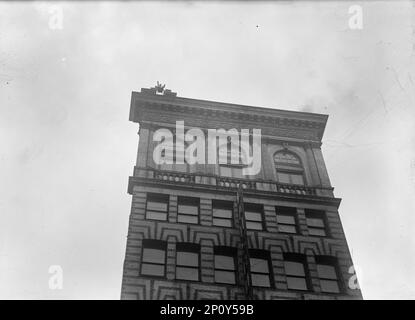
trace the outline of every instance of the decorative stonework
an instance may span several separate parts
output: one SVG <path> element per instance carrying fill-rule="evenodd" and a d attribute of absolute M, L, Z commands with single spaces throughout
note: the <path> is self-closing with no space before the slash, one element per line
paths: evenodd
<path fill-rule="evenodd" d="M 236 207 L 236 191 L 240 184 L 244 189 L 244 202 L 262 205 L 263 211 L 263 231 L 247 230 L 248 248 L 269 251 L 271 276 L 274 288 L 253 288 L 255 299 L 270 300 L 301 299 L 305 300 L 322 299 L 362 299 L 361 291 L 347 289 L 347 282 L 350 277 L 349 268 L 353 265 L 337 209 L 341 199 L 334 197 L 320 148 L 321 140 L 327 119 L 325 115 L 260 108 L 178 97 L 158 82 L 154 88 L 133 92 L 129 119 L 140 123 L 140 140 L 136 166 L 129 180 L 128 191 L 132 196 L 132 200 L 123 273 L 121 299 L 159 300 L 218 299 L 246 299 L 244 290 L 243 259 L 246 255 L 241 245 L 240 222 Z M 220 177 L 217 168 L 200 165 L 196 170 L 185 172 L 160 170 L 152 161 L 153 140 L 152 135 L 159 127 L 174 128 L 176 120 L 184 120 L 186 127 L 237 129 L 261 128 L 263 138 L 262 143 L 263 175 L 250 179 Z M 288 185 L 277 181 L 273 154 L 285 148 L 298 155 L 305 167 L 307 185 Z M 176 279 L 177 243 L 199 244 L 200 248 L 200 281 L 184 281 Z M 141 273 L 141 261 L 143 253 L 143 243 L 145 239 L 164 241 L 166 245 L 165 277 L 147 276 Z M 236 268 L 237 280 L 235 285 L 215 284 L 214 255 L 214 246 L 235 247 L 237 259 Z M 304 254 L 309 271 L 310 291 L 289 291 L 284 261 L 284 253 Z M 320 254 L 338 259 L 339 281 L 346 289 L 338 294 L 323 294 L 315 260 Z M 169 195 L 167 215 L 164 221 L 146 219 L 147 193 Z M 179 197 L 192 197 L 200 199 L 198 224 L 178 223 Z M 213 226 L 213 204 L 214 200 L 234 202 L 233 227 Z M 296 211 L 298 234 L 282 233 L 279 227 L 276 212 L 280 206 L 294 207 Z M 310 236 L 306 216 L 307 209 L 322 211 L 325 215 L 329 237 Z"/>
<path fill-rule="evenodd" d="M 138 93 L 133 91 L 130 113 L 130 120 L 137 122 L 145 121 L 159 123 L 174 124 L 176 120 L 184 120 L 186 125 L 202 128 L 251 128 L 258 127 L 262 128 L 265 134 L 277 136 L 298 137 L 305 140 L 320 141 L 324 131 L 327 119 L 327 116 L 298 112 L 245 106 L 228 104 L 211 101 L 181 98 L 177 97 L 175 93 L 163 89 L 163 95 L 157 95 L 157 87 L 149 89 L 143 89 Z"/>

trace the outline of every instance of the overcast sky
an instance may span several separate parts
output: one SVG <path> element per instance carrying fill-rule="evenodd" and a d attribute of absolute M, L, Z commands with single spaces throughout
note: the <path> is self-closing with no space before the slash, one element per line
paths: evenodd
<path fill-rule="evenodd" d="M 283 109 L 324 113 L 330 115 L 323 141 L 323 151 L 336 196 L 342 198 L 340 214 L 365 299 L 398 298 L 415 299 L 415 51 L 415 8 L 410 1 L 351 2 L 341 1 L 241 3 L 187 3 L 121 2 L 110 3 L 58 2 L 63 14 L 62 29 L 54 29 L 54 2 L 0 2 L 0 298 L 51 299 L 119 299 L 131 197 L 127 192 L 127 182 L 136 160 L 138 124 L 128 121 L 131 91 L 154 86 L 157 80 L 183 97 L 203 99 Z M 63 290 L 51 290 L 48 286 L 50 265 L 60 265 L 63 269 Z M 349 29 L 349 6 L 358 3 L 363 8 L 363 29 Z"/>

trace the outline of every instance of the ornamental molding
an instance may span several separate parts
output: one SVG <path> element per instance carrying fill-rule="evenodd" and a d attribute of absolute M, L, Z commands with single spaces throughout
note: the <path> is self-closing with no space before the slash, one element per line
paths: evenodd
<path fill-rule="evenodd" d="M 285 130 L 272 128 L 268 130 L 265 128 L 261 128 L 261 139 L 263 144 L 282 144 L 287 143 L 290 145 L 295 146 L 293 145 L 300 146 L 306 148 L 321 148 L 322 142 L 313 135 L 307 134 L 297 130 Z M 167 128 L 174 132 L 175 130 L 175 124 L 162 122 L 148 121 L 144 120 L 140 122 L 140 128 L 149 130 L 151 133 L 161 128 Z M 204 133 L 207 137 L 208 132 L 208 128 L 199 127 Z M 195 127 L 185 125 L 185 130 Z M 219 126 L 219 128 L 223 128 L 223 126 Z"/>
<path fill-rule="evenodd" d="M 175 93 L 171 93 L 160 95 L 155 94 L 155 89 L 143 89 L 142 92 L 133 92 L 131 101 L 130 116 L 130 120 L 136 122 L 153 122 L 175 123 L 176 120 L 184 120 L 185 125 L 202 128 L 222 128 L 227 129 L 234 128 L 238 129 L 243 128 L 259 128 L 270 133 L 270 135 L 278 134 L 285 131 L 284 136 L 289 136 L 298 131 L 305 140 L 320 141 L 324 132 L 328 116 L 319 114 L 255 107 L 217 102 L 176 97 Z"/>
<path fill-rule="evenodd" d="M 203 192 L 210 192 L 214 194 L 218 193 L 231 195 L 235 193 L 235 188 L 219 187 L 208 184 L 193 184 L 177 182 L 157 180 L 149 178 L 133 176 L 130 176 L 128 183 L 128 193 L 132 195 L 134 186 L 147 187 L 145 186 L 160 188 L 169 188 L 183 190 L 193 190 L 191 191 L 199 190 Z M 260 190 L 245 190 L 243 194 L 247 197 L 267 199 L 275 199 L 276 196 L 281 201 L 293 201 L 299 203 L 306 203 L 329 206 L 338 209 L 341 202 L 341 198 L 312 195 L 299 195 L 288 193 L 282 193 Z"/>

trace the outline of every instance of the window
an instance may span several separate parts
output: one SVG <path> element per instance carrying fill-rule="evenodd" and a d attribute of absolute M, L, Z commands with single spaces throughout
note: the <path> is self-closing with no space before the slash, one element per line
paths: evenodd
<path fill-rule="evenodd" d="M 163 241 L 155 240 L 143 240 L 143 244 L 141 266 L 141 274 L 146 275 L 160 277 L 164 277 L 165 275 L 166 253 L 167 243 Z"/>
<path fill-rule="evenodd" d="M 276 212 L 278 228 L 279 232 L 287 233 L 291 233 L 293 234 L 297 233 L 296 220 L 296 208 L 290 207 L 276 207 Z"/>
<path fill-rule="evenodd" d="M 268 251 L 258 250 L 249 250 L 250 258 L 250 266 L 252 286 L 263 287 L 273 287 L 273 281 L 271 275 L 272 275 L 271 270 L 270 256 Z"/>
<path fill-rule="evenodd" d="M 248 163 L 249 157 L 249 153 L 251 149 L 251 145 L 249 145 L 249 150 L 244 151 L 241 144 L 239 141 L 239 135 L 237 139 L 239 146 L 239 151 L 235 155 L 238 159 L 237 163 L 232 163 L 232 138 L 228 137 L 225 149 L 223 144 L 218 147 L 217 159 L 219 164 L 219 175 L 225 177 L 241 178 L 245 178 L 245 175 L 243 175 L 243 168 L 248 166 L 245 164 Z M 223 163 L 220 161 L 221 157 L 226 157 L 226 163 Z"/>
<path fill-rule="evenodd" d="M 282 183 L 291 184 L 304 185 L 304 182 L 303 175 L 294 173 L 283 172 L 281 171 L 277 171 L 277 175 L 278 181 Z"/>
<path fill-rule="evenodd" d="M 158 194 L 147 194 L 146 213 L 146 219 L 160 220 L 165 221 L 167 220 L 168 207 L 169 197 L 168 195 Z"/>
<path fill-rule="evenodd" d="M 176 243 L 176 255 L 177 253 L 176 262 L 176 279 L 184 280 L 199 281 L 199 258 L 200 246 L 196 244 L 184 243 Z"/>
<path fill-rule="evenodd" d="M 244 206 L 246 224 L 246 228 L 250 230 L 263 230 L 263 210 L 261 205 L 260 205 L 245 203 Z"/>
<path fill-rule="evenodd" d="M 228 177 L 232 177 L 232 167 L 230 166 L 224 165 L 220 165 L 219 167 L 220 171 L 220 175 L 223 176 Z"/>
<path fill-rule="evenodd" d="M 220 171 L 220 175 L 225 177 L 242 178 L 245 176 L 242 173 L 242 169 L 243 167 L 239 165 L 233 165 L 235 166 L 229 165 L 220 165 L 219 167 Z"/>
<path fill-rule="evenodd" d="M 161 170 L 163 170 L 172 171 L 174 168 L 175 158 L 174 139 L 174 137 L 170 147 L 166 142 L 164 150 L 163 148 L 160 155 L 162 159 L 164 159 L 166 163 L 161 164 L 159 165 Z M 170 141 L 170 139 L 167 140 Z"/>
<path fill-rule="evenodd" d="M 165 159 L 167 163 L 160 164 L 159 167 L 161 170 L 172 171 L 189 172 L 189 166 L 186 161 L 185 156 L 182 164 L 176 163 L 176 152 L 183 154 L 190 142 L 179 140 L 175 134 L 173 137 L 173 141 L 171 141 L 171 146 L 168 145 L 167 140 L 165 144 L 165 148 L 161 152 L 161 157 Z"/>
<path fill-rule="evenodd" d="M 183 223 L 199 224 L 199 208 L 200 200 L 197 198 L 179 197 L 178 200 L 178 222 Z"/>
<path fill-rule="evenodd" d="M 308 284 L 308 271 L 306 267 L 306 260 L 304 255 L 298 254 L 288 253 L 284 253 L 284 265 L 286 276 L 288 289 L 293 290 L 308 290 L 309 285 Z"/>
<path fill-rule="evenodd" d="M 299 158 L 294 154 L 290 152 L 286 151 L 279 151 L 274 156 L 274 163 L 276 168 L 277 176 L 277 180 L 282 183 L 291 184 L 304 185 L 304 178 L 303 167 Z"/>
<path fill-rule="evenodd" d="M 317 272 L 320 280 L 320 284 L 322 292 L 331 293 L 339 293 L 341 292 L 339 280 L 339 275 L 337 262 L 336 258 L 327 256 L 316 256 Z"/>
<path fill-rule="evenodd" d="M 240 142 L 240 138 L 239 135 L 233 137 L 229 136 L 227 138 L 227 142 L 218 146 L 218 150 L 217 154 L 218 158 L 218 163 L 225 164 L 223 163 L 230 164 L 234 164 L 238 165 L 238 164 L 242 163 L 242 150 Z M 234 156 L 236 157 L 237 161 L 237 163 L 232 163 L 232 153 L 234 150 L 233 151 L 232 144 L 235 143 L 235 148 L 237 148 Z M 226 157 L 226 162 L 219 161 L 223 156 L 224 160 Z M 219 138 L 219 143 L 221 143 L 220 139 Z"/>
<path fill-rule="evenodd" d="M 212 202 L 213 220 L 213 225 L 215 226 L 228 227 L 232 227 L 233 225 L 233 202 L 227 201 L 219 201 L 215 200 Z"/>
<path fill-rule="evenodd" d="M 216 283 L 232 284 L 236 284 L 236 254 L 237 252 L 235 248 L 223 247 L 214 247 L 214 265 L 215 269 L 214 274 Z"/>
<path fill-rule="evenodd" d="M 312 210 L 306 209 L 305 211 L 306 221 L 309 233 L 309 235 L 314 236 L 319 236 L 324 237 L 328 235 L 328 231 L 326 227 L 325 215 L 324 211 Z"/>

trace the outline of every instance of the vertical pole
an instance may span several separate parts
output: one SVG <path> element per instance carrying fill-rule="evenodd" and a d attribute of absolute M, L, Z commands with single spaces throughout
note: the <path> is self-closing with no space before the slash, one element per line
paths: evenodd
<path fill-rule="evenodd" d="M 243 272 L 244 286 L 245 298 L 248 300 L 253 300 L 253 295 L 251 279 L 250 264 L 250 260 L 248 242 L 247 234 L 246 229 L 246 223 L 244 211 L 243 190 L 242 183 L 240 183 L 238 188 L 237 195 L 237 204 L 239 220 L 240 233 L 242 250 L 243 254 Z"/>

